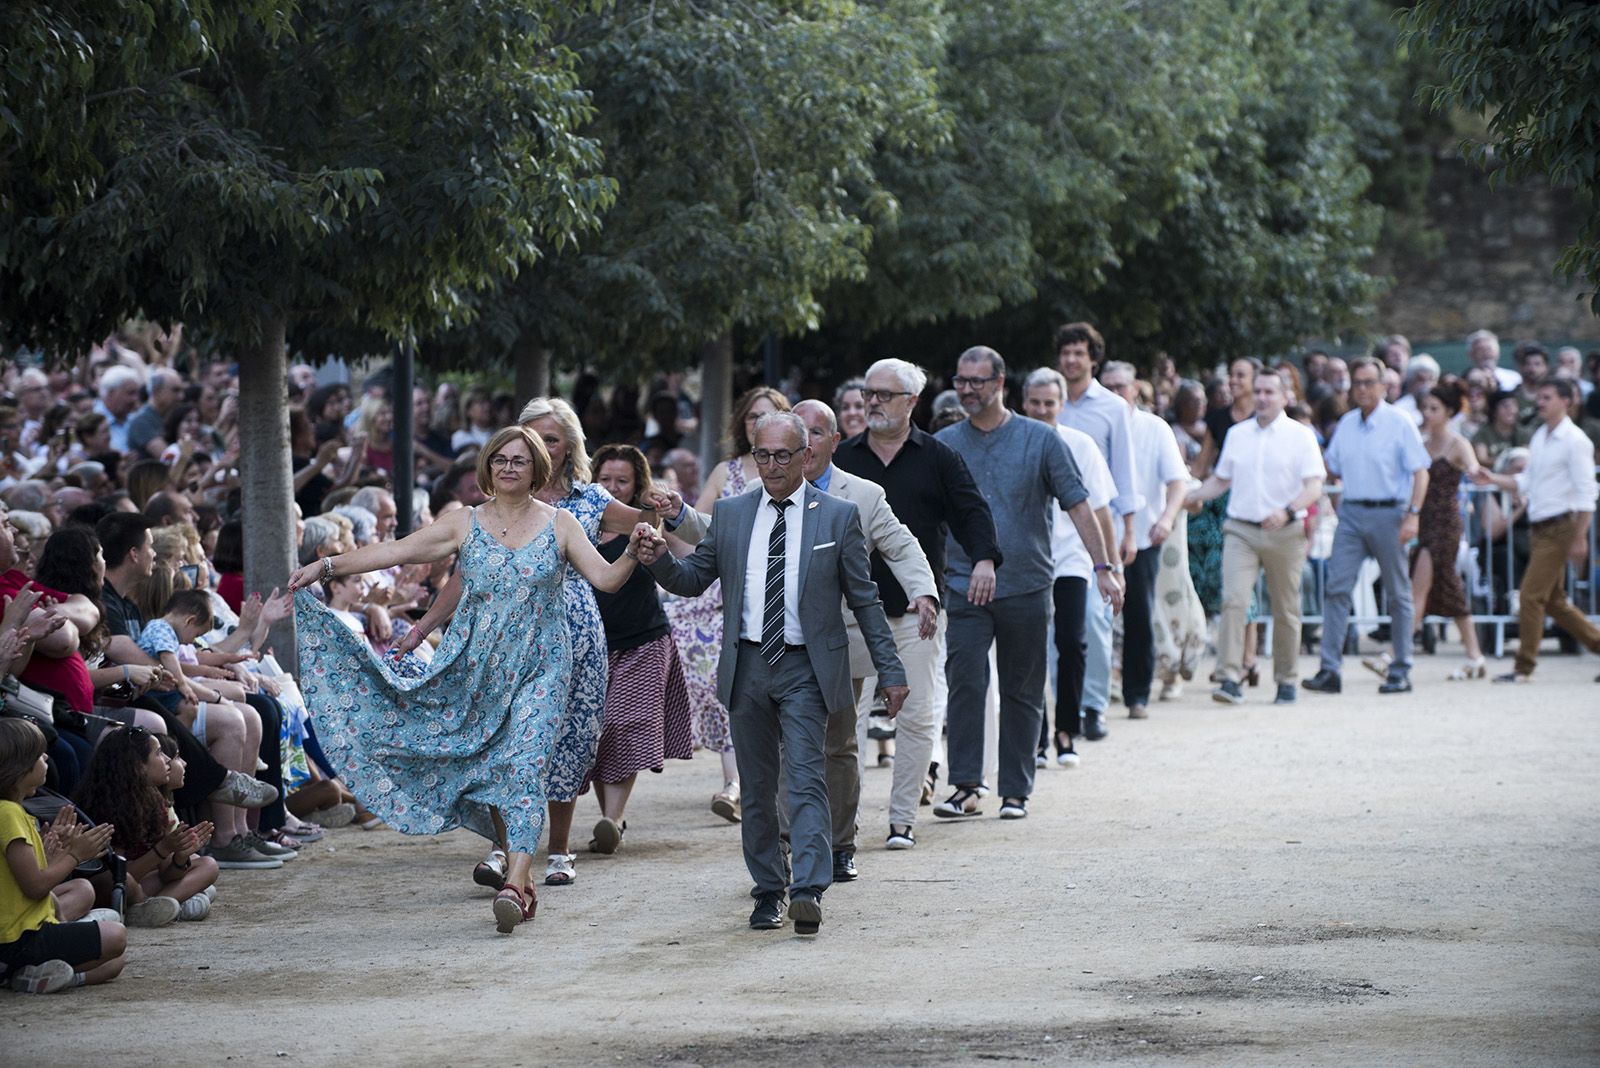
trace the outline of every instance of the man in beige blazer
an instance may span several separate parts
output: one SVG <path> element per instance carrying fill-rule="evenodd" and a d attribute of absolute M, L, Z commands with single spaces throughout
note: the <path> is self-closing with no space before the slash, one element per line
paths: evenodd
<path fill-rule="evenodd" d="M 793 409 L 807 426 L 812 454 L 805 470 L 805 478 L 824 492 L 857 505 L 868 551 L 880 554 L 911 601 L 904 627 L 890 621 L 901 658 L 932 655 L 938 608 L 937 588 L 927 557 L 912 532 L 895 517 L 881 486 L 832 466 L 833 453 L 840 439 L 835 413 L 821 401 L 806 400 Z M 829 716 L 825 743 L 826 771 L 833 839 L 834 882 L 850 881 L 857 877 L 855 862 L 862 766 L 859 754 L 859 726 L 864 682 L 876 674 L 870 652 L 852 613 L 842 609 L 850 642 L 850 664 L 856 704 L 852 709 L 834 709 Z M 909 699 L 896 721 L 901 760 L 895 762 L 890 823 L 910 826 L 915 820 L 922 779 L 933 748 L 936 725 L 931 715 L 906 714 L 912 706 L 932 712 L 932 701 Z"/>

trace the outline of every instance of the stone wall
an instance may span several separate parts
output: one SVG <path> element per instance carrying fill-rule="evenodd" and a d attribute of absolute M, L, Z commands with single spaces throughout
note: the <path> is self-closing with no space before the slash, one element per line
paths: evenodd
<path fill-rule="evenodd" d="M 1436 160 L 1428 194 L 1432 224 L 1444 234 L 1444 248 L 1438 259 L 1386 265 L 1396 285 L 1380 303 L 1378 325 L 1383 332 L 1397 332 L 1416 339 L 1459 339 L 1480 326 L 1493 330 L 1504 338 L 1600 339 L 1600 320 L 1590 311 L 1587 296 L 1592 287 L 1578 278 L 1566 283 L 1551 270 L 1565 245 L 1575 238 L 1582 221 L 1582 210 L 1572 193 L 1535 180 L 1491 189 L 1486 174 L 1455 155 Z"/>

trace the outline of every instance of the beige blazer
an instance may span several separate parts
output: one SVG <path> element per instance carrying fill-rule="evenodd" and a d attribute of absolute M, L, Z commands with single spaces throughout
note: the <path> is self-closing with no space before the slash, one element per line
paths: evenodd
<path fill-rule="evenodd" d="M 829 483 L 829 494 L 855 504 L 859 512 L 868 553 L 878 552 L 911 601 L 921 596 L 939 597 L 930 565 L 918 541 L 908 528 L 897 519 L 887 502 L 885 492 L 877 483 L 846 472 L 834 465 Z M 852 613 L 846 610 L 844 616 L 850 643 L 850 666 L 853 679 L 867 678 L 876 674 L 869 650 Z"/>

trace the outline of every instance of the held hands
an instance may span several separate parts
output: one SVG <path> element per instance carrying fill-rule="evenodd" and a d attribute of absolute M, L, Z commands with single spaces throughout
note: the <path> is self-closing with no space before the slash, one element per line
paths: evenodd
<path fill-rule="evenodd" d="M 1123 588 L 1118 576 L 1108 571 L 1098 571 L 1096 575 L 1097 588 L 1102 598 L 1112 606 L 1114 614 L 1119 614 L 1123 606 Z"/>
<path fill-rule="evenodd" d="M 985 606 L 993 600 L 995 588 L 995 566 L 993 561 L 988 559 L 975 562 L 972 569 L 967 597 L 968 601 L 975 606 Z"/>
<path fill-rule="evenodd" d="M 629 551 L 640 563 L 648 566 L 659 560 L 666 550 L 666 540 L 648 524 L 640 523 L 635 528 L 630 540 Z"/>
<path fill-rule="evenodd" d="M 931 640 L 937 631 L 937 605 L 932 597 L 924 595 L 919 597 L 912 601 L 909 607 L 916 611 L 918 619 L 918 635 L 920 640 Z"/>
<path fill-rule="evenodd" d="M 1169 538 L 1172 532 L 1172 525 L 1163 518 L 1157 520 L 1150 529 L 1149 533 L 1152 547 L 1160 547 Z"/>
<path fill-rule="evenodd" d="M 909 694 L 909 687 L 905 685 L 879 687 L 878 692 L 883 698 L 885 703 L 885 715 L 890 718 L 895 717 L 902 707 Z"/>
<path fill-rule="evenodd" d="M 658 486 L 651 494 L 646 502 L 646 507 L 651 508 L 664 520 L 670 520 L 676 517 L 684 507 L 684 500 L 678 492 Z"/>

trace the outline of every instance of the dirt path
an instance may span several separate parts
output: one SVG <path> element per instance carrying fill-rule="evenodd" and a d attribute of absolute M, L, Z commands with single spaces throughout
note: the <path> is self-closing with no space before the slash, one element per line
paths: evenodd
<path fill-rule="evenodd" d="M 486 893 L 467 882 L 481 843 L 462 832 L 434 840 L 342 829 L 277 873 L 229 873 L 210 921 L 133 934 L 130 969 L 112 986 L 46 1000 L 0 997 L 0 1062 L 8 1065 L 285 1064 L 931 1065 L 1116 1061 L 1197 1064 L 1594 1064 L 1600 1057 L 1600 734 L 1596 659 L 1550 657 L 1529 689 L 1438 682 L 1453 661 L 1424 658 L 1415 695 L 1382 699 L 1357 665 L 1341 699 L 1305 695 L 1295 708 L 1273 708 L 1266 683 L 1238 709 L 1213 704 L 1202 686 L 1139 723 L 1113 718 L 1110 739 L 1086 746 L 1080 769 L 1042 771 L 1028 821 L 922 822 L 916 851 L 881 851 L 888 773 L 868 770 L 862 880 L 829 891 L 821 937 L 746 930 L 747 886 L 734 829 L 706 810 L 717 769 L 703 758 L 640 784 L 624 850 L 610 859 L 580 853 L 576 885 L 543 893 L 538 921 L 509 938 L 494 935 Z"/>

